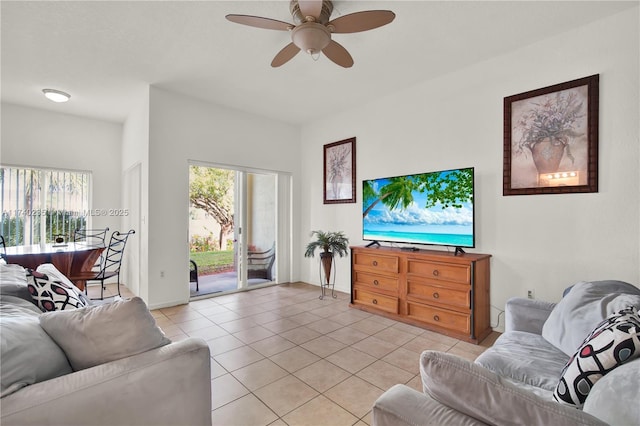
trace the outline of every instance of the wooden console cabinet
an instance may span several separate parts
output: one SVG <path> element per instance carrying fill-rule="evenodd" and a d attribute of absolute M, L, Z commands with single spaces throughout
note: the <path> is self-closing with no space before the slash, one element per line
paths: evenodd
<path fill-rule="evenodd" d="M 477 344 L 490 334 L 490 255 L 465 253 L 457 256 L 449 252 L 430 250 L 407 251 L 397 248 L 379 247 L 375 248 L 351 247 L 351 306 L 369 312 L 381 315 Z"/>

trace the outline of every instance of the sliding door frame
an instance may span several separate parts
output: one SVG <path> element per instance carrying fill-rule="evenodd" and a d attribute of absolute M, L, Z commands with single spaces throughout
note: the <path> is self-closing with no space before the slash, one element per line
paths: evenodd
<path fill-rule="evenodd" d="M 264 284 L 271 285 L 290 282 L 292 271 L 293 218 L 292 213 L 292 176 L 291 172 L 285 172 L 219 163 L 207 162 L 196 160 L 188 160 L 187 167 L 196 166 L 230 170 L 236 172 L 234 187 L 234 209 L 242 209 L 241 214 L 236 210 L 235 215 L 240 217 L 240 223 L 234 223 L 234 235 L 235 241 L 234 246 L 237 256 L 238 291 L 247 290 L 247 226 L 247 181 L 246 176 L 251 173 L 255 174 L 272 175 L 275 179 L 275 237 L 276 241 L 275 254 L 275 276 L 271 283 Z M 188 234 L 189 218 L 187 213 L 187 250 L 189 250 Z"/>

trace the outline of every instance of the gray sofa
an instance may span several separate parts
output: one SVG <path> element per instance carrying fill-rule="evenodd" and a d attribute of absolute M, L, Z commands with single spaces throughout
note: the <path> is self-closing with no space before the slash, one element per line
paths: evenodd
<path fill-rule="evenodd" d="M 578 348 L 606 337 L 604 332 L 591 333 L 602 320 L 629 306 L 640 309 L 640 288 L 617 281 L 580 282 L 566 290 L 563 298 L 558 304 L 514 297 L 507 302 L 505 331 L 494 344 L 473 362 L 445 353 L 427 350 L 421 355 L 420 366 L 423 385 L 422 393 L 403 385 L 395 385 L 378 398 L 373 407 L 371 423 L 376 426 L 425 425 L 640 425 L 640 358 L 630 358 L 604 375 L 591 386 L 581 409 L 559 402 L 553 396 L 566 366 Z M 629 330 L 637 348 L 640 326 Z M 589 336 L 593 340 L 583 343 Z M 637 321 L 637 311 L 633 320 Z"/>
<path fill-rule="evenodd" d="M 26 279 L 11 265 L 2 265 L 0 273 L 0 331 L 2 335 L 2 397 L 0 401 L 0 422 L 3 426 L 24 425 L 211 425 L 211 387 L 209 346 L 201 339 L 191 338 L 173 343 L 165 337 L 141 299 L 135 298 L 70 310 L 43 313 L 33 302 L 26 286 Z"/>

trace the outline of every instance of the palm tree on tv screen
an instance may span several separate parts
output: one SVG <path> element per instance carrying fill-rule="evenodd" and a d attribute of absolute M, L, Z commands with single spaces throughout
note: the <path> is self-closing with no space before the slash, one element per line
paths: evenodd
<path fill-rule="evenodd" d="M 377 189 L 373 185 L 374 180 L 365 181 L 363 188 L 363 205 L 369 205 L 363 212 L 364 218 L 380 201 L 391 210 L 397 209 L 400 203 L 402 211 L 414 201 L 413 192 L 428 193 L 425 208 L 435 207 L 439 203 L 443 209 L 450 207 L 461 208 L 463 202 L 473 202 L 473 177 L 471 169 L 462 169 L 449 172 L 429 173 L 407 176 L 388 178 L 389 183 Z"/>

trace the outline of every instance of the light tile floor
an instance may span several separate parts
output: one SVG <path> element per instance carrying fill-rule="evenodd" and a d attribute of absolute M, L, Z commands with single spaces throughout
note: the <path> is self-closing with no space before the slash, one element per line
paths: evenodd
<path fill-rule="evenodd" d="M 268 287 L 195 301 L 185 305 L 152 311 L 157 323 L 173 341 L 195 336 L 205 338 L 211 350 L 212 420 L 214 425 L 242 426 L 259 425 L 370 425 L 372 404 L 385 390 L 399 382 L 421 391 L 418 360 L 421 352 L 428 349 L 446 351 L 473 360 L 496 340 L 498 333 L 493 333 L 479 346 L 349 307 L 349 294 L 337 293 L 337 300 L 329 297 L 319 301 L 320 288 L 308 284 L 294 283 Z"/>

